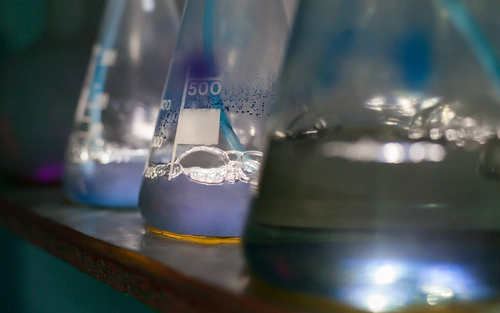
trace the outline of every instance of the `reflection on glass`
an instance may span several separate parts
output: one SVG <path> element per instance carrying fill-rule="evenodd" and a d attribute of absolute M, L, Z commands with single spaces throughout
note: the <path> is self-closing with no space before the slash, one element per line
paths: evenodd
<path fill-rule="evenodd" d="M 438 264 L 421 262 L 389 261 L 392 265 L 382 265 L 374 266 L 375 261 L 359 260 L 352 260 L 341 268 L 346 272 L 360 272 L 366 275 L 354 275 L 348 280 L 350 287 L 340 289 L 339 296 L 354 307 L 374 312 L 391 311 L 410 305 L 423 305 L 428 304 L 433 305 L 447 303 L 451 301 L 461 301 L 482 299 L 488 296 L 490 291 L 478 281 L 468 269 L 457 265 L 444 263 Z"/>
<path fill-rule="evenodd" d="M 499 285 L 490 273 L 497 273 L 495 261 L 481 261 L 492 257 L 493 253 L 483 248 L 477 248 L 477 242 L 471 242 L 472 234 L 462 244 L 443 232 L 431 232 L 427 239 L 435 241 L 426 245 L 418 240 L 416 234 L 407 235 L 396 232 L 371 236 L 347 232 L 337 235 L 339 243 L 317 243 L 322 240 L 302 244 L 292 243 L 270 244 L 264 246 L 247 245 L 247 255 L 251 264 L 266 261 L 253 271 L 260 277 L 265 277 L 266 281 L 294 290 L 325 295 L 356 308 L 373 312 L 386 312 L 399 310 L 407 307 L 424 308 L 428 305 L 448 304 L 487 300 L 496 295 Z M 327 237 L 318 233 L 317 238 Z M 451 263 L 447 259 L 453 259 L 455 263 Z M 295 236 L 304 235 L 296 232 Z M 461 234 L 462 238 L 468 237 Z M 494 239 L 490 237 L 486 241 Z M 273 235 L 279 234 L 275 231 Z"/>

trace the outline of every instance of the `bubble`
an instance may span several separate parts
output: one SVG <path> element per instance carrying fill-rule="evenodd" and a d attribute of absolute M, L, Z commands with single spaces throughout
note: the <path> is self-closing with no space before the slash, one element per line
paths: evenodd
<path fill-rule="evenodd" d="M 419 139 L 425 136 L 425 132 L 421 129 L 417 128 L 413 128 L 415 129 L 410 129 L 408 132 L 408 138 L 413 139 Z"/>
<path fill-rule="evenodd" d="M 409 150 L 409 158 L 411 162 L 416 163 L 422 162 L 424 160 L 426 153 L 425 149 L 425 145 L 422 143 L 416 143 L 412 144 Z"/>
<path fill-rule="evenodd" d="M 385 156 L 385 161 L 389 163 L 401 163 L 404 159 L 404 150 L 402 145 L 397 143 L 389 143 L 384 145 L 383 152 L 384 158 Z"/>
<path fill-rule="evenodd" d="M 175 162 L 179 169 L 173 177 L 182 174 L 186 175 L 192 181 L 203 184 L 218 184 L 227 183 L 232 184 L 240 181 L 245 182 L 249 182 L 254 175 L 259 172 L 263 154 L 259 151 L 250 151 L 242 152 L 234 150 L 224 151 L 218 148 L 207 146 L 196 146 L 182 153 Z M 157 176 L 168 176 L 168 171 L 165 174 Z M 202 168 L 202 164 L 209 165 Z"/>
<path fill-rule="evenodd" d="M 468 128 L 476 126 L 476 120 L 470 117 L 467 117 L 463 119 L 462 124 L 463 126 Z"/>
<path fill-rule="evenodd" d="M 448 129 L 443 133 L 445 134 L 445 138 L 449 141 L 455 141 L 459 139 L 460 137 L 460 133 L 454 129 Z"/>
<path fill-rule="evenodd" d="M 441 145 L 437 144 L 429 144 L 426 148 L 426 160 L 435 162 L 439 162 L 443 160 L 446 154 L 445 150 L 444 149 Z"/>
<path fill-rule="evenodd" d="M 250 173 L 256 173 L 260 170 L 260 166 L 262 161 L 263 153 L 259 151 L 248 151 L 244 153 L 243 154 L 241 158 L 241 166 L 244 171 Z"/>
<path fill-rule="evenodd" d="M 429 135 L 431 139 L 436 140 L 442 137 L 443 133 L 440 128 L 432 128 L 430 131 Z"/>

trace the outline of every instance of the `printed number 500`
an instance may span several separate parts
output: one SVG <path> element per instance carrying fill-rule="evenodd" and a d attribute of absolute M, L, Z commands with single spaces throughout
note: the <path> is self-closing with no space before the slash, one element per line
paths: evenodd
<path fill-rule="evenodd" d="M 188 95 L 193 96 L 197 94 L 203 96 L 210 92 L 210 94 L 215 96 L 216 95 L 220 94 L 221 90 L 221 86 L 220 82 L 215 81 L 210 83 L 204 82 L 198 83 L 200 82 L 191 82 L 189 85 L 188 91 Z"/>

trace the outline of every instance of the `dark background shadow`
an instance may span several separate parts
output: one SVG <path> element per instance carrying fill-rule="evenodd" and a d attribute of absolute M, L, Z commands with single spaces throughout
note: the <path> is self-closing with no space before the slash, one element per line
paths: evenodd
<path fill-rule="evenodd" d="M 105 0 L 0 0 L 0 188 L 27 183 L 36 186 L 59 183 L 62 172 L 63 157 L 74 114 L 93 45 L 95 41 Z M 149 308 L 135 300 L 120 293 L 80 272 L 69 265 L 0 228 L 0 312 L 42 313 L 77 312 L 153 312 Z"/>

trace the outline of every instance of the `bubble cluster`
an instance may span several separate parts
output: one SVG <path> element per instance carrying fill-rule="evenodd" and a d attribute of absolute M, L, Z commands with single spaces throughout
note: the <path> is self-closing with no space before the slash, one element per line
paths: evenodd
<path fill-rule="evenodd" d="M 171 178 L 174 178 L 182 174 L 187 176 L 191 180 L 198 183 L 216 185 L 224 183 L 248 182 L 258 174 L 262 160 L 263 153 L 259 151 L 248 151 L 242 152 L 233 150 L 225 151 L 215 147 L 205 146 L 199 146 L 190 149 L 180 155 L 175 162 L 172 171 Z M 170 163 L 165 164 L 148 164 L 144 172 L 144 176 L 151 179 L 163 177 L 168 177 L 170 174 Z M 205 167 L 188 164 L 183 164 L 183 160 L 193 156 L 195 153 L 199 163 L 203 163 L 203 159 L 215 157 L 217 166 Z"/>
<path fill-rule="evenodd" d="M 145 161 L 148 155 L 148 149 L 134 149 L 124 146 L 120 146 L 116 144 L 108 142 L 101 138 L 90 140 L 80 140 L 74 137 L 70 139 L 70 141 L 66 155 L 66 160 L 75 163 L 80 163 L 93 162 L 101 164 L 116 163 L 125 163 L 135 161 Z"/>
<path fill-rule="evenodd" d="M 468 143 L 485 144 L 488 140 L 499 137 L 496 135 L 500 130 L 500 123 L 488 117 L 465 115 L 459 113 L 459 103 L 439 104 L 427 112 L 420 112 L 414 116 L 409 126 L 408 135 L 409 139 L 420 139 L 425 137 L 429 137 L 434 140 L 444 139 L 450 142 L 454 142 L 458 146 L 462 147 Z"/>

